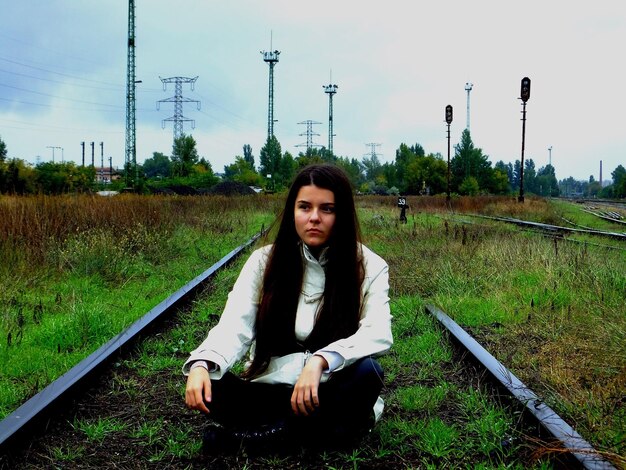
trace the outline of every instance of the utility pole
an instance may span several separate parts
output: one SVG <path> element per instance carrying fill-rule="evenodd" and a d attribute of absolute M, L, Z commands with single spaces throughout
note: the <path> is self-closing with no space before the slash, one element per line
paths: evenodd
<path fill-rule="evenodd" d="M 195 102 L 197 105 L 197 109 L 200 110 L 200 101 L 182 97 L 182 83 L 189 83 L 192 91 L 194 90 L 196 80 L 198 79 L 198 76 L 192 78 L 188 77 L 175 77 L 163 78 L 159 77 L 163 84 L 163 89 L 165 92 L 167 83 L 175 83 L 175 95 L 169 98 L 157 101 L 157 110 L 160 110 L 160 103 L 165 102 L 174 102 L 174 115 L 162 121 L 162 127 L 165 128 L 165 123 L 169 121 L 173 122 L 173 135 L 174 141 L 183 135 L 183 122 L 191 122 L 192 129 L 195 128 L 195 120 L 187 118 L 183 116 L 183 102 Z"/>
<path fill-rule="evenodd" d="M 85 142 L 83 141 L 81 142 L 82 152 L 82 166 L 84 169 L 85 163 Z"/>
<path fill-rule="evenodd" d="M 138 83 L 135 76 L 135 0 L 129 0 L 128 21 L 127 63 L 126 103 L 126 124 L 125 147 L 125 175 L 127 188 L 131 186 L 131 170 L 135 170 L 135 183 L 137 179 L 136 150 L 136 83 Z"/>
<path fill-rule="evenodd" d="M 320 122 L 310 120 L 302 121 L 297 124 L 306 124 L 307 128 L 306 132 L 298 135 L 302 136 L 306 135 L 306 144 L 299 144 L 295 147 L 301 147 L 306 146 L 307 152 L 314 147 L 320 147 L 320 144 L 313 144 L 313 135 L 317 136 L 321 135 L 313 132 L 313 124 L 321 124 Z"/>
<path fill-rule="evenodd" d="M 61 147 L 57 146 L 48 146 L 45 148 L 49 148 L 52 149 L 52 162 L 55 163 L 55 149 L 61 149 Z"/>
<path fill-rule="evenodd" d="M 466 124 L 466 128 L 469 132 L 470 128 L 470 93 L 473 87 L 473 83 L 467 82 L 465 86 L 465 89 L 467 93 L 467 109 Z"/>
<path fill-rule="evenodd" d="M 338 86 L 332 83 L 332 73 L 331 75 L 331 83 L 322 87 L 325 89 L 325 93 L 328 94 L 329 100 L 329 128 L 328 145 L 328 149 L 331 154 L 333 153 L 333 139 L 334 135 L 333 130 L 333 97 L 337 92 Z"/>
<path fill-rule="evenodd" d="M 100 182 L 103 183 L 104 181 L 104 164 L 103 147 L 103 143 L 101 140 L 100 144 L 101 152 L 101 158 L 100 177 Z"/>
<path fill-rule="evenodd" d="M 271 35 L 270 44 L 270 52 L 260 51 L 263 56 L 263 60 L 269 65 L 269 82 L 268 105 L 268 134 L 267 136 L 268 140 L 274 135 L 274 131 L 273 127 L 275 122 L 274 117 L 274 86 L 273 82 L 274 72 L 274 67 L 279 61 L 280 51 L 277 50 L 271 51 L 272 45 L 272 37 Z"/>
<path fill-rule="evenodd" d="M 92 141 L 90 144 L 91 146 L 91 156 L 92 154 L 91 165 L 94 169 L 95 167 L 95 149 L 94 151 L 95 142 Z"/>
<path fill-rule="evenodd" d="M 551 155 L 552 147 L 551 145 L 548 149 L 549 153 L 549 164 L 551 167 Z"/>

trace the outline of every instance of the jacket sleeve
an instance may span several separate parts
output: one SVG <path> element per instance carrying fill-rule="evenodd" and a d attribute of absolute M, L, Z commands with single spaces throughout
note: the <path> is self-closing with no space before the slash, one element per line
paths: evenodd
<path fill-rule="evenodd" d="M 365 265 L 365 276 L 362 287 L 363 305 L 358 330 L 352 335 L 334 342 L 316 352 L 316 354 L 327 352 L 339 354 L 344 361 L 334 370 L 339 370 L 352 364 L 361 358 L 373 355 L 379 355 L 387 351 L 393 343 L 391 327 L 391 317 L 389 302 L 389 276 L 387 262 L 363 246 Z"/>
<path fill-rule="evenodd" d="M 193 362 L 200 360 L 210 361 L 218 367 L 210 372 L 211 379 L 219 379 L 247 352 L 254 339 L 254 330 L 264 270 L 270 245 L 253 252 L 242 269 L 229 295 L 223 312 L 217 325 L 210 330 L 205 340 L 192 352 L 183 367 L 183 373 L 187 375 Z"/>

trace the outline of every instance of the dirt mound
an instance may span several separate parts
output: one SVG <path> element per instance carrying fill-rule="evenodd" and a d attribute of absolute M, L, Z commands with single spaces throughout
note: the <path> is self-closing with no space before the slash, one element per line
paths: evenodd
<path fill-rule="evenodd" d="M 213 194 L 229 196 L 238 195 L 249 195 L 256 194 L 254 190 L 248 186 L 242 183 L 230 181 L 224 181 L 217 184 L 208 190 L 206 194 Z"/>

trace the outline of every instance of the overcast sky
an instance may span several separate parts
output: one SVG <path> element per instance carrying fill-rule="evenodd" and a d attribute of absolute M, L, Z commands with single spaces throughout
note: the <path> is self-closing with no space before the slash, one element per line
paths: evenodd
<path fill-rule="evenodd" d="M 155 103 L 175 96 L 173 83 L 164 91 L 160 77 L 198 77 L 193 90 L 183 84 L 183 97 L 202 102 L 199 111 L 195 103 L 184 103 L 183 115 L 196 123 L 184 122 L 184 132 L 196 138 L 199 152 L 219 173 L 250 143 L 256 160 L 267 136 L 268 68 L 259 51 L 281 50 L 274 76 L 275 133 L 283 148 L 296 156 L 306 142 L 306 127 L 299 122 L 316 120 L 314 144 L 328 145 L 328 98 L 322 87 L 332 82 L 339 87 L 334 99 L 334 150 L 337 155 L 360 159 L 374 148 L 381 162 L 391 162 L 400 143 L 421 144 L 427 153 L 447 154 L 445 105 L 455 107 L 450 139 L 454 146 L 466 126 L 467 102 L 466 82 L 474 84 L 470 96 L 470 131 L 474 144 L 493 162 L 520 160 L 522 135 L 520 81 L 526 75 L 533 81 L 527 108 L 525 159 L 532 158 L 538 169 L 552 160 L 558 178 L 598 179 L 601 159 L 605 181 L 619 164 L 626 166 L 626 69 L 623 56 L 626 43 L 626 4 L 624 0 L 568 1 L 448 1 L 440 2 L 349 0 L 305 2 L 295 0 L 233 1 L 193 0 L 136 0 L 136 62 L 137 94 L 137 160 L 140 164 L 155 151 L 171 155 L 173 123 L 161 121 L 175 115 L 173 103 Z M 91 160 L 90 142 L 95 142 L 96 166 L 100 164 L 102 141 L 106 165 L 110 156 L 115 167 L 124 165 L 128 2 L 123 0 L 2 1 L 0 40 L 0 135 L 10 155 L 34 163 L 54 158 L 81 162 L 81 141 L 86 141 L 87 162 Z"/>

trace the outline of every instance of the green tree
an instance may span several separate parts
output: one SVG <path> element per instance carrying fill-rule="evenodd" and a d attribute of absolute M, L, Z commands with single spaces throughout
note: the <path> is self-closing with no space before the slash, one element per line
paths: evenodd
<path fill-rule="evenodd" d="M 344 170 L 348 176 L 352 184 L 353 188 L 358 188 L 362 185 L 364 181 L 362 164 L 358 160 L 354 158 L 350 159 L 346 157 L 338 157 L 336 164 Z"/>
<path fill-rule="evenodd" d="M 547 196 L 556 197 L 560 194 L 559 187 L 557 179 L 555 175 L 555 171 L 554 167 L 550 163 L 544 167 L 540 168 L 538 172 L 536 178 L 536 184 L 539 188 L 539 194 L 543 196 Z"/>
<path fill-rule="evenodd" d="M 478 183 L 480 189 L 488 190 L 492 179 L 492 171 L 491 164 L 488 160 L 488 156 L 483 154 L 482 149 L 475 147 L 472 141 L 469 130 L 465 129 L 462 134 L 460 143 L 455 146 L 455 154 L 450 163 L 452 179 L 451 184 L 453 188 L 459 188 L 462 182 L 471 175 Z"/>
<path fill-rule="evenodd" d="M 523 176 L 524 180 L 524 189 L 525 193 L 532 193 L 539 194 L 539 188 L 536 181 L 536 173 L 535 164 L 533 160 L 531 158 L 524 160 L 524 172 Z"/>
<path fill-rule="evenodd" d="M 3 175 L 1 175 L 2 183 L 1 191 L 7 193 L 23 195 L 29 193 L 33 193 L 35 190 L 35 173 L 31 165 L 20 159 L 14 158 L 0 162 L 0 164 L 3 168 Z"/>
<path fill-rule="evenodd" d="M 513 164 L 509 162 L 508 164 L 501 160 L 494 165 L 494 171 L 498 170 L 506 175 L 508 182 L 508 187 L 507 192 L 511 191 L 515 187 L 514 182 L 514 171 Z M 493 176 L 497 179 L 500 176 Z"/>
<path fill-rule="evenodd" d="M 622 198 L 626 197 L 626 169 L 622 165 L 618 165 L 618 167 L 611 173 L 613 180 L 613 193 L 614 197 L 618 198 Z"/>
<path fill-rule="evenodd" d="M 368 181 L 374 182 L 377 184 L 386 184 L 386 181 L 384 177 L 382 164 L 380 162 L 376 154 L 373 154 L 369 157 L 364 157 L 362 161 L 365 172 L 365 176 Z"/>
<path fill-rule="evenodd" d="M 506 194 L 510 192 L 511 188 L 509 179 L 506 170 L 502 170 L 501 168 L 494 168 L 492 174 L 492 178 L 490 186 L 490 192 L 494 194 Z"/>
<path fill-rule="evenodd" d="M 0 137 L 0 194 L 6 191 L 7 174 L 6 171 L 7 171 L 5 163 L 7 155 L 7 148 L 5 143 Z"/>
<path fill-rule="evenodd" d="M 7 157 L 8 153 L 6 145 L 0 136 L 0 165 L 4 163 Z"/>
<path fill-rule="evenodd" d="M 405 172 L 405 184 L 404 188 L 406 194 L 422 194 L 425 192 L 428 194 L 436 194 L 445 192 L 447 187 L 447 163 L 434 155 L 430 154 L 427 156 L 418 156 L 410 162 Z"/>
<path fill-rule="evenodd" d="M 171 175 L 172 162 L 170 161 L 169 157 L 160 152 L 153 152 L 153 156 L 145 160 L 143 167 L 143 171 L 147 179 L 148 178 L 154 178 L 158 177 L 165 178 Z"/>
<path fill-rule="evenodd" d="M 255 169 L 255 162 L 254 157 L 252 153 L 252 149 L 250 145 L 246 143 L 243 147 L 243 152 L 244 156 L 243 157 L 244 161 L 248 163 L 253 171 L 257 171 Z"/>
<path fill-rule="evenodd" d="M 462 182 L 459 187 L 459 194 L 473 196 L 478 194 L 480 189 L 478 182 L 476 178 L 472 176 L 467 176 Z"/>
<path fill-rule="evenodd" d="M 261 149 L 260 153 L 259 172 L 263 178 L 273 178 L 275 181 L 279 174 L 280 168 L 280 161 L 282 157 L 282 152 L 280 144 L 275 136 L 273 135 L 268 138 L 265 144 Z"/>
<path fill-rule="evenodd" d="M 184 134 L 174 140 L 172 155 L 172 175 L 185 177 L 190 175 L 193 171 L 194 165 L 198 163 L 199 158 L 196 146 L 196 142 L 193 136 Z"/>
<path fill-rule="evenodd" d="M 228 181 L 236 181 L 251 186 L 260 186 L 262 183 L 262 178 L 253 168 L 249 161 L 245 160 L 245 157 L 237 156 L 234 163 L 224 166 L 224 179 Z"/>
<path fill-rule="evenodd" d="M 411 151 L 411 150 L 406 144 L 402 143 L 396 151 L 395 163 L 396 177 L 392 184 L 397 185 L 402 193 L 408 193 L 408 185 L 406 177 L 407 168 L 411 163 L 417 159 L 417 155 Z"/>
<path fill-rule="evenodd" d="M 46 194 L 57 194 L 78 191 L 86 191 L 92 188 L 95 183 L 96 169 L 91 166 L 86 167 L 78 166 L 73 162 L 56 163 L 52 162 L 45 162 L 40 164 L 35 168 L 36 172 L 36 182 L 37 190 Z"/>
<path fill-rule="evenodd" d="M 290 152 L 286 151 L 283 155 L 280 162 L 279 173 L 280 177 L 279 182 L 284 187 L 289 186 L 293 179 L 295 175 L 298 164 Z"/>

